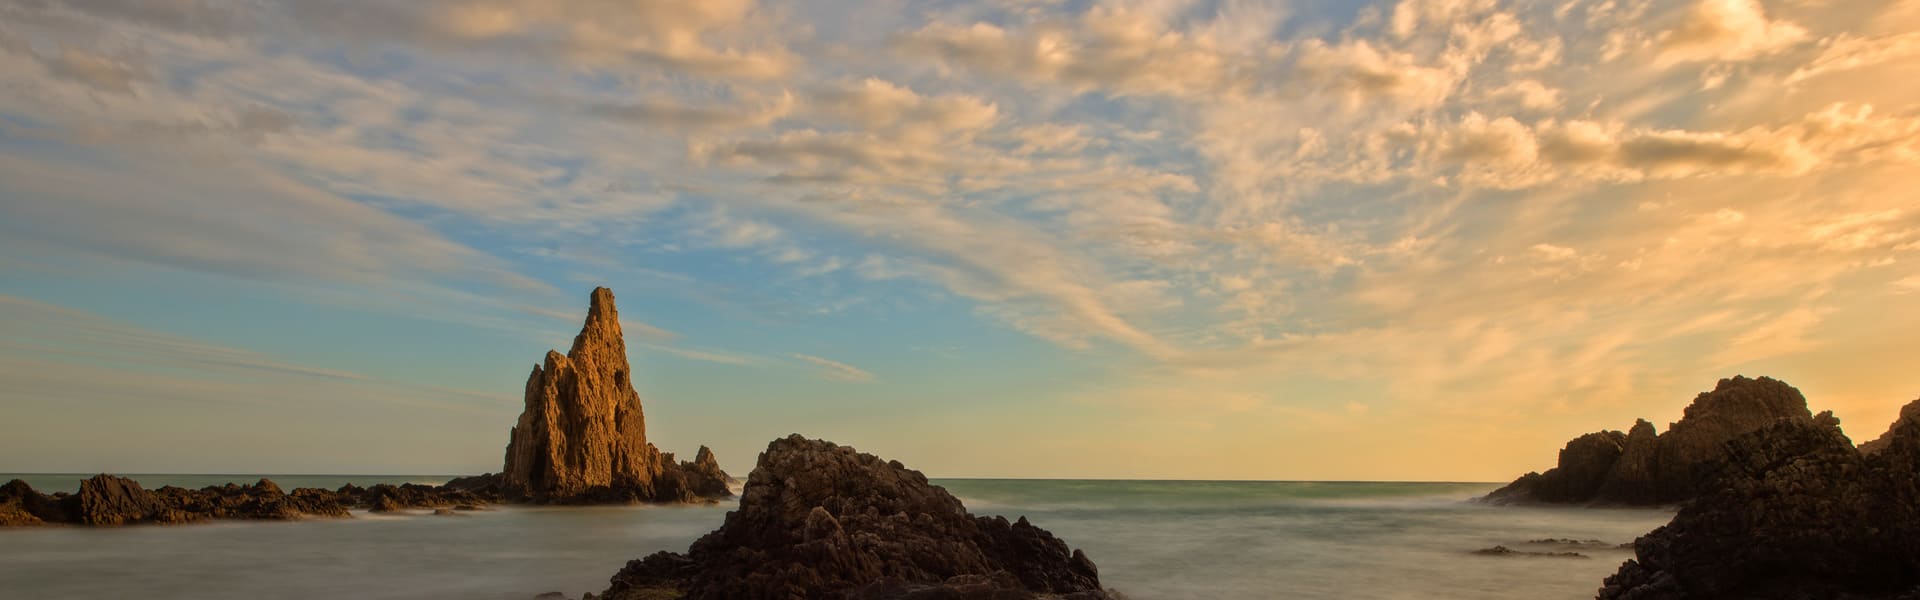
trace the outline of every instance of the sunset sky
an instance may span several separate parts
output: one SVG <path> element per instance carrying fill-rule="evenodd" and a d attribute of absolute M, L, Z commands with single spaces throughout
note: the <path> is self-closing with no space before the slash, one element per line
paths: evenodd
<path fill-rule="evenodd" d="M 799 431 L 898 459 L 933 476 L 1495 481 L 1549 466 L 1568 437 L 1646 417 L 1665 430 L 1693 395 L 1734 374 L 1781 377 L 1839 416 L 1856 442 L 1880 435 L 1920 382 L 1920 0 L 1611 0 L 783 2 L 779 1 L 0 0 L 0 472 L 469 473 L 497 470 L 531 365 L 577 331 L 593 286 L 615 290 L 653 442 L 686 456 L 704 442 L 738 475 L 773 437 Z"/>

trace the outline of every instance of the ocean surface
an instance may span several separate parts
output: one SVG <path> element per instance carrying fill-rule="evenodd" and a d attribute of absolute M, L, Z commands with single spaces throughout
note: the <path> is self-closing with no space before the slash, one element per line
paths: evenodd
<path fill-rule="evenodd" d="M 1212 599 L 1501 598 L 1536 600 L 1592 598 L 1601 581 L 1632 553 L 1614 548 L 1668 521 L 1671 510 L 1490 507 L 1466 502 L 1495 484 L 1306 482 L 1224 482 L 936 479 L 977 514 L 1024 516 L 1084 551 L 1099 565 L 1103 582 L 1134 600 Z M 661 550 L 683 551 L 691 541 L 720 524 L 731 505 L 568 508 L 511 507 L 454 516 L 355 514 L 353 519 L 288 522 L 237 522 L 161 527 L 0 529 L 0 596 L 11 599 L 138 598 L 459 598 L 524 600 L 542 592 L 598 592 L 627 560 Z M 341 476 L 269 475 L 284 488 L 445 481 L 447 476 Z M 251 483 L 261 476 L 133 475 L 146 487 Z M 84 475 L 0 475 L 0 481 L 20 477 L 44 492 L 75 489 Z M 1590 558 L 1473 555 L 1472 551 L 1497 545 L 1522 551 L 1579 551 Z M 1573 547 L 1527 543 L 1542 538 L 1596 539 L 1610 545 Z"/>

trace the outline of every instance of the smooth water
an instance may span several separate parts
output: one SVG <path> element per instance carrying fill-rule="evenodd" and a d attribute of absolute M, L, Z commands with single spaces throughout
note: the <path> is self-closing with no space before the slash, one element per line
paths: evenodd
<path fill-rule="evenodd" d="M 1627 542 L 1670 519 L 1669 510 L 1490 507 L 1464 502 L 1495 487 L 1491 484 L 1018 480 L 938 480 L 977 514 L 1023 515 L 1083 550 L 1100 566 L 1103 582 L 1136 600 L 1314 598 L 1588 598 L 1631 552 L 1609 548 L 1528 545 L 1528 539 L 1567 538 Z M 6 598 L 490 598 L 523 600 L 541 592 L 597 592 L 625 561 L 661 550 L 678 550 L 721 522 L 730 505 L 698 507 L 501 508 L 449 517 L 356 514 L 354 519 L 105 528 L 60 527 L 0 530 L 0 589 Z M 269 476 L 284 488 L 444 481 L 448 477 Z M 134 477 L 149 487 L 250 483 L 260 476 L 140 476 Z M 1587 559 L 1473 555 L 1470 551 L 1496 545 L 1522 550 L 1583 552 Z M 43 491 L 74 490 L 81 476 L 19 476 Z"/>

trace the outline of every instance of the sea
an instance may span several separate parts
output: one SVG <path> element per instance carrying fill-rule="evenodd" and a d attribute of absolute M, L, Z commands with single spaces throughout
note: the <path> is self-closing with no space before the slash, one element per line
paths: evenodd
<path fill-rule="evenodd" d="M 1102 582 L 1133 600 L 1220 599 L 1588 599 L 1632 552 L 1618 547 L 1670 520 L 1672 509 L 1497 507 L 1468 501 L 1498 486 L 1482 483 L 1174 481 L 936 479 L 977 515 L 1024 516 L 1082 550 L 1098 565 Z M 731 502 L 715 506 L 507 507 L 456 515 L 355 513 L 351 519 L 318 519 L 290 522 L 217 521 L 209 524 L 107 528 L 56 527 L 0 529 L 0 597 L 11 599 L 209 599 L 306 598 L 527 600 L 544 592 L 597 593 L 626 561 L 664 550 L 678 551 L 722 522 Z M 443 482 L 449 476 L 360 476 L 266 475 L 284 488 Z M 263 475 L 129 475 L 149 488 L 251 483 Z M 0 475 L 0 481 L 19 477 L 43 492 L 76 489 L 85 474 Z M 1525 552 L 1578 552 L 1582 557 L 1475 554 L 1494 545 Z M 1601 544 L 1535 544 L 1542 539 L 1595 540 Z"/>

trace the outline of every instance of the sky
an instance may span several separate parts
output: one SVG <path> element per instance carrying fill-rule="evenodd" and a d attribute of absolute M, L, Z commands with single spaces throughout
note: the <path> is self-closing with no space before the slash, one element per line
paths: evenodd
<path fill-rule="evenodd" d="M 1567 438 L 1648 418 L 1664 430 L 1694 395 L 1735 374 L 1781 377 L 1839 416 L 1857 442 L 1880 435 L 1920 382 L 1920 0 L 880 1 L 0 0 L 0 472 L 459 474 L 498 470 L 530 367 L 577 332 L 592 287 L 615 291 L 654 443 L 685 456 L 707 443 L 730 471 L 745 473 L 768 440 L 795 432 L 853 445 L 941 477 L 1501 481 L 1549 466 Z"/>

